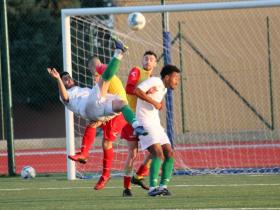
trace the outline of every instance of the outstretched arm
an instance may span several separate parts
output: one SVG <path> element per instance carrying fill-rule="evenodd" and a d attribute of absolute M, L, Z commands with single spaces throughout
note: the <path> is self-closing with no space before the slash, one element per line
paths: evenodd
<path fill-rule="evenodd" d="M 59 74 L 55 68 L 47 68 L 48 72 L 52 78 L 54 78 L 57 82 L 59 90 L 59 95 L 60 93 L 61 98 L 64 102 L 68 102 L 69 101 L 69 97 L 65 87 L 61 79 Z"/>
<path fill-rule="evenodd" d="M 160 110 L 162 107 L 162 103 L 159 103 L 151 98 L 148 94 L 149 93 L 147 93 L 143 91 L 139 88 L 136 88 L 134 92 L 135 95 L 139 98 L 153 105 L 156 109 Z"/>

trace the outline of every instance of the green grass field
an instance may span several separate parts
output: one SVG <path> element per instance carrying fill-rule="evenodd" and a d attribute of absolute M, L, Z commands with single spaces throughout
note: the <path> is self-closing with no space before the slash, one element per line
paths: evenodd
<path fill-rule="evenodd" d="M 199 208 L 216 209 L 227 208 L 236 209 L 240 208 L 259 209 L 280 209 L 280 175 L 213 175 L 191 176 L 174 176 L 170 184 L 169 188 L 172 193 L 171 197 L 148 197 L 147 192 L 138 187 L 133 187 L 133 197 L 127 198 L 122 197 L 122 178 L 113 178 L 108 184 L 106 188 L 100 191 L 93 190 L 92 186 L 98 180 L 85 180 L 67 181 L 64 175 L 54 175 L 47 177 L 37 177 L 32 180 L 23 180 L 19 177 L 0 177 L 0 209 L 8 210 L 9 209 L 24 209 L 28 210 L 35 209 L 46 209 L 50 210 L 57 209 L 124 209 L 194 209 Z"/>

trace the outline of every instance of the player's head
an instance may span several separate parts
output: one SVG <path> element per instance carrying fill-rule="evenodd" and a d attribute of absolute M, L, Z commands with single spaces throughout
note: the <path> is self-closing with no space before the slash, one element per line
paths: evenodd
<path fill-rule="evenodd" d="M 60 75 L 62 81 L 66 89 L 70 89 L 71 87 L 75 86 L 75 82 L 74 81 L 70 75 L 69 73 L 64 71 L 65 72 L 61 72 Z"/>
<path fill-rule="evenodd" d="M 168 64 L 163 67 L 160 73 L 162 79 L 165 86 L 165 87 L 173 89 L 178 85 L 180 77 L 180 71 L 176 66 Z"/>
<path fill-rule="evenodd" d="M 106 65 L 101 62 L 97 55 L 94 55 L 90 57 L 88 61 L 88 68 L 91 72 L 92 73 L 93 81 L 94 83 L 98 83 L 98 82 L 100 78 L 100 77 L 106 68 Z"/>
<path fill-rule="evenodd" d="M 143 69 L 145 69 L 147 71 L 151 71 L 156 67 L 157 63 L 157 55 L 152 51 L 146 51 L 143 56 L 142 65 Z"/>

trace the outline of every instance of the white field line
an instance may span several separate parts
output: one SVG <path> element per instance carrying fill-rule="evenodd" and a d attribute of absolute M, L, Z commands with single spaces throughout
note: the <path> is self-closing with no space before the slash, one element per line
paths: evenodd
<path fill-rule="evenodd" d="M 185 150 L 183 151 L 202 150 L 207 150 L 226 149 L 239 149 L 246 148 L 250 149 L 263 148 L 280 148 L 280 143 L 275 143 L 277 144 L 249 144 L 243 145 L 235 144 L 237 145 L 232 144 L 226 145 L 228 144 L 222 145 L 212 145 L 192 146 L 179 146 L 175 148 L 175 151 L 180 151 Z M 49 155 L 66 154 L 66 151 L 62 150 L 58 150 L 54 151 L 26 151 L 16 152 L 15 155 L 18 156 L 22 156 Z M 90 152 L 97 153 L 103 153 L 103 149 L 94 149 Z M 120 149 L 115 149 L 115 152 L 127 152 L 127 148 L 122 148 Z M 3 156 L 7 156 L 6 152 L 0 152 L 0 157 Z"/>
<path fill-rule="evenodd" d="M 213 185 L 170 185 L 168 186 L 177 187 L 239 187 L 258 186 L 280 186 L 280 182 L 279 184 L 231 184 Z M 48 190 L 63 190 L 82 189 L 92 189 L 92 187 L 45 187 L 43 188 L 8 188 L 0 189 L 0 191 L 19 191 L 38 190 L 43 190 L 41 191 Z M 112 189 L 122 189 L 122 187 L 121 186 L 115 187 L 117 186 L 113 186 L 111 187 L 107 187 L 105 188 Z"/>

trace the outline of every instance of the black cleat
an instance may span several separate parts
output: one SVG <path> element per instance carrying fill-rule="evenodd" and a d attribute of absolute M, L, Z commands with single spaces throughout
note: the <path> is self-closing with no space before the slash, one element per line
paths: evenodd
<path fill-rule="evenodd" d="M 172 195 L 170 191 L 166 188 L 165 188 L 161 190 L 162 192 L 161 196 L 162 195 L 163 196 L 171 196 Z"/>
<path fill-rule="evenodd" d="M 149 190 L 149 187 L 144 183 L 144 179 L 143 178 L 141 179 L 137 179 L 133 176 L 131 180 L 131 182 L 132 184 L 141 186 L 143 189 L 148 190 Z"/>
<path fill-rule="evenodd" d="M 148 192 L 149 197 L 150 196 L 154 196 L 152 197 L 162 195 L 163 191 L 161 190 L 158 189 L 160 188 L 157 188 L 153 189 L 154 190 Z"/>
<path fill-rule="evenodd" d="M 129 189 L 124 189 L 123 192 L 123 197 L 132 197 L 133 196 L 131 190 Z"/>
<path fill-rule="evenodd" d="M 144 128 L 143 126 L 137 126 L 134 130 L 134 135 L 137 137 L 142 136 L 140 135 L 146 136 L 148 133 Z"/>

